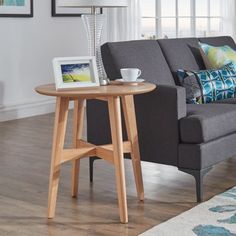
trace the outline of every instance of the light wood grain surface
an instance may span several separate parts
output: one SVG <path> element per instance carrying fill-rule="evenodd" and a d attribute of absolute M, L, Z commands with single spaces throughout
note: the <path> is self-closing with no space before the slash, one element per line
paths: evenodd
<path fill-rule="evenodd" d="M 41 94 L 49 96 L 71 97 L 83 97 L 90 98 L 107 96 L 124 95 L 132 95 L 146 93 L 152 91 L 156 88 L 156 85 L 149 83 L 141 83 L 137 85 L 115 85 L 103 86 L 88 88 L 81 88 L 70 90 L 63 90 L 57 91 L 55 87 L 55 84 L 51 84 L 39 86 L 35 88 L 36 91 Z"/>
<path fill-rule="evenodd" d="M 121 98 L 124 112 L 128 136 L 128 140 L 130 144 L 130 152 L 132 157 L 135 180 L 138 196 L 140 200 L 144 200 L 144 194 L 140 158 L 137 128 L 133 95 L 147 93 L 155 89 L 156 85 L 149 83 L 142 83 L 135 85 L 121 85 L 111 84 L 107 86 L 102 86 L 94 88 L 87 88 L 72 90 L 57 91 L 54 84 L 48 85 L 42 85 L 34 89 L 39 93 L 44 95 L 55 96 L 57 97 L 55 116 L 54 132 L 52 150 L 50 178 L 48 201 L 48 218 L 52 219 L 55 215 L 58 188 L 61 165 L 72 160 L 72 197 L 77 197 L 78 187 L 78 182 L 80 159 L 91 156 L 97 156 L 110 162 L 115 167 L 119 212 L 121 223 L 128 223 L 128 215 L 126 193 L 126 186 L 124 166 L 124 148 L 125 144 L 123 141 L 121 115 Z M 108 104 L 112 141 L 111 148 L 107 149 L 105 145 L 99 147 L 82 140 L 83 122 L 85 110 L 85 105 L 86 99 L 97 99 L 106 100 Z M 73 133 L 73 149 L 64 149 L 65 132 L 67 124 L 68 105 L 70 100 L 74 100 Z M 79 144 L 83 144 L 82 148 Z"/>
<path fill-rule="evenodd" d="M 48 207 L 48 218 L 53 218 L 55 214 L 55 210 L 56 206 L 57 196 L 59 182 L 61 158 L 61 153 L 64 147 L 67 120 L 68 116 L 68 112 L 69 100 L 68 98 L 63 99 L 57 98 L 56 105 L 56 109 L 54 126 L 53 139 L 52 147 L 51 162 L 50 174 L 49 181 Z"/>
<path fill-rule="evenodd" d="M 79 146 L 78 140 L 82 139 L 83 129 L 84 126 L 85 112 L 86 101 L 83 99 L 76 99 L 74 103 L 73 122 L 73 148 L 78 148 Z M 72 176 L 71 178 L 72 182 L 71 186 L 72 185 L 71 193 L 72 197 L 77 197 L 78 191 L 79 177 L 80 159 L 77 159 L 73 161 L 72 166 Z"/>
<path fill-rule="evenodd" d="M 124 115 L 125 122 L 128 138 L 131 144 L 131 157 L 132 161 L 135 180 L 138 198 L 142 201 L 144 200 L 144 191 L 141 166 L 140 159 L 141 161 L 139 147 L 138 133 L 136 121 L 136 116 L 134 102 L 133 96 L 123 96 L 121 100 L 122 100 L 122 104 Z"/>
<path fill-rule="evenodd" d="M 113 97 L 108 100 L 108 103 L 111 132 L 113 149 L 115 173 L 116 175 L 116 183 L 119 209 L 120 219 L 122 223 L 127 223 L 128 221 L 127 201 L 126 196 L 126 188 L 125 173 L 124 164 L 123 147 L 123 143 L 122 126 L 121 115 L 120 98 L 118 97 Z"/>

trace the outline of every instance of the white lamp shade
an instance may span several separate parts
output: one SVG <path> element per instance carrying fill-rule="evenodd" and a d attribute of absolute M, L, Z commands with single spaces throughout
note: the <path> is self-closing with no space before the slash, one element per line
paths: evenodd
<path fill-rule="evenodd" d="M 61 7 L 74 7 L 83 8 L 90 7 L 88 8 L 94 7 L 109 8 L 124 7 L 128 7 L 128 0 L 58 0 L 58 6 Z"/>

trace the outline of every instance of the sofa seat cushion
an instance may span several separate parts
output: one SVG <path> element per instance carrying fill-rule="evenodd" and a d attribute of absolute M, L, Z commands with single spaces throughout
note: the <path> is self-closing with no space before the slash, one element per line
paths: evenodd
<path fill-rule="evenodd" d="M 210 141 L 229 134 L 235 132 L 236 132 L 236 106 L 232 104 L 203 104 L 199 105 L 193 104 L 187 104 L 187 116 L 180 120 L 180 131 L 181 141 L 184 143 L 191 143 L 198 144 Z"/>

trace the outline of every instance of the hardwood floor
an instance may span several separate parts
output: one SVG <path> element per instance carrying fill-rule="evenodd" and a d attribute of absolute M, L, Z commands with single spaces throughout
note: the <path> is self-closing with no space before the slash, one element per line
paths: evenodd
<path fill-rule="evenodd" d="M 0 236 L 45 236 L 104 235 L 109 236 L 124 235 L 136 235 L 195 206 L 195 190 L 194 179 L 189 175 L 179 172 L 176 168 L 149 163 L 142 163 L 145 194 L 145 203 L 140 203 L 137 199 L 135 185 L 132 170 L 132 164 L 130 160 L 125 160 L 129 220 L 129 224 L 120 224 L 117 203 L 117 198 L 115 184 L 115 176 L 113 167 L 104 161 L 95 161 L 95 168 L 94 185 L 89 185 L 88 159 L 81 160 L 81 168 L 78 200 L 70 197 L 71 185 L 71 165 L 66 164 L 62 169 L 55 219 L 47 221 L 47 199 L 51 148 L 53 121 L 53 114 L 19 120 L 0 123 Z M 204 196 L 205 200 L 236 185 L 236 157 L 217 166 L 206 176 L 204 188 L 205 192 Z M 72 132 L 69 128 L 67 135 L 67 145 L 71 140 Z"/>

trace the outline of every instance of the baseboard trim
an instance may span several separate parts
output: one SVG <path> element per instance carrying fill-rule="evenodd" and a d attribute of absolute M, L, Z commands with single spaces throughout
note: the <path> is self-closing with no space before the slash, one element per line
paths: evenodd
<path fill-rule="evenodd" d="M 55 111 L 55 99 L 49 99 L 45 100 L 37 101 L 26 103 L 24 103 L 6 106 L 4 107 L 5 106 L 0 107 L 0 122 L 18 119 L 34 116 L 39 115 L 41 115 L 53 112 Z"/>

